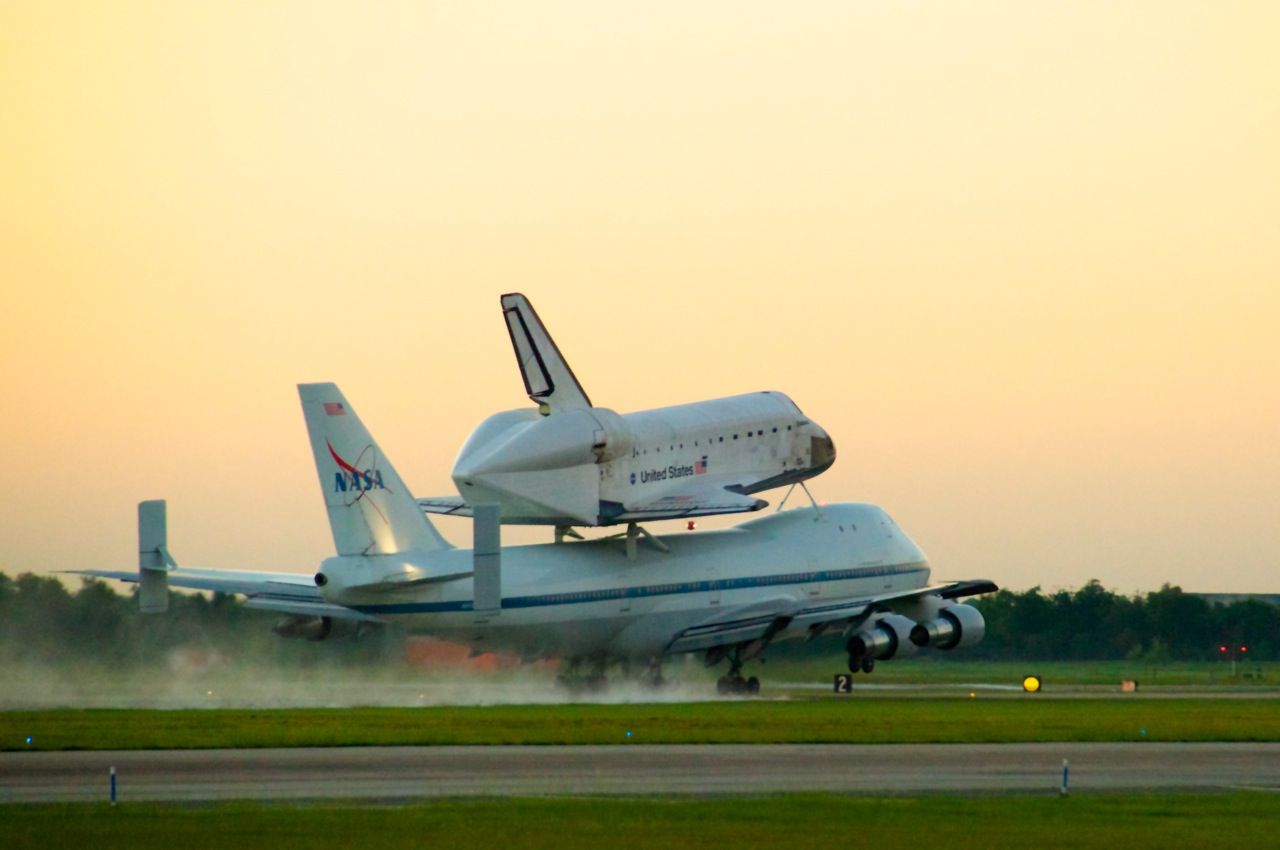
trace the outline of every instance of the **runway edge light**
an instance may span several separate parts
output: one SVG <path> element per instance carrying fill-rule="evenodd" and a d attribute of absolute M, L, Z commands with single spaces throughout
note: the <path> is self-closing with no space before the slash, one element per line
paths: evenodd
<path fill-rule="evenodd" d="M 1037 675 L 1026 675 L 1022 681 L 1022 686 L 1024 691 L 1030 693 L 1036 693 L 1040 691 L 1042 687 L 1042 679 Z"/>

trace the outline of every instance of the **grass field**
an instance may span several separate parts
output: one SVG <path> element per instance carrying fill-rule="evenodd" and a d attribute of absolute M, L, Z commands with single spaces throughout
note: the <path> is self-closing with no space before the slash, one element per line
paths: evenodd
<path fill-rule="evenodd" d="M 927 655 L 878 664 L 874 673 L 866 682 L 901 684 L 1018 683 L 1029 673 L 1041 676 L 1049 688 L 1102 687 L 1117 688 L 1122 680 L 1136 680 L 1144 689 L 1172 687 L 1249 692 L 1279 687 L 1280 680 L 1269 678 L 1270 666 L 1260 663 L 1238 664 L 1234 670 L 1229 662 L 1172 662 L 1155 664 L 1135 661 L 1034 662 L 979 661 L 957 660 Z M 784 657 L 772 659 L 761 667 L 761 677 L 766 684 L 777 681 L 830 681 L 831 674 L 844 670 L 844 655 L 832 655 L 813 659 Z"/>
<path fill-rule="evenodd" d="M 1280 796 L 1244 792 L 1215 796 L 980 797 L 853 798 L 825 795 L 724 799 L 538 799 L 451 801 L 405 807 L 270 807 L 230 805 L 197 808 L 131 804 L 112 809 L 102 805 L 0 806 L 0 833 L 8 850 L 57 847 L 136 848 L 180 846 L 186 850 L 270 846 L 276 850 L 322 850 L 326 848 L 455 847 L 543 848 L 764 847 L 836 847 L 873 842 L 879 846 L 937 846 L 951 848 L 1029 847 L 1194 848 L 1228 845 L 1234 848 L 1275 847 L 1275 824 L 1280 821 Z"/>
<path fill-rule="evenodd" d="M 0 748 L 7 750 L 124 749 L 385 745 L 510 744 L 1026 742 L 1043 741 L 1280 741 L 1280 699 L 1054 699 L 1042 695 L 1015 699 L 955 698 L 892 699 L 862 698 L 657 704 L 249 710 L 82 710 L 0 712 Z"/>

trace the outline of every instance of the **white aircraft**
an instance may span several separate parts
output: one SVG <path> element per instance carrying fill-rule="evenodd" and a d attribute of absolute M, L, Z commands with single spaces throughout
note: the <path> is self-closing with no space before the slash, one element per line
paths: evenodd
<path fill-rule="evenodd" d="M 142 502 L 139 507 L 139 573 L 86 570 L 82 574 L 139 582 L 142 611 L 165 610 L 169 585 L 242 594 L 249 606 L 288 614 L 276 631 L 319 639 L 333 634 L 335 625 L 395 623 L 484 651 L 505 651 L 529 660 L 548 656 L 566 659 L 565 676 L 596 683 L 611 662 L 625 661 L 658 682 L 662 658 L 679 653 L 703 652 L 708 665 L 728 659 L 729 671 L 719 682 L 721 692 L 757 692 L 758 679 L 742 677 L 742 666 L 774 641 L 838 632 L 846 635 L 850 670 L 870 672 L 876 661 L 908 655 L 924 645 L 948 650 L 971 645 L 982 639 L 985 626 L 980 611 L 956 599 L 997 589 L 988 580 L 929 584 L 930 568 L 923 553 L 880 508 L 863 504 L 840 504 L 773 513 L 726 530 L 653 537 L 629 555 L 625 540 L 607 539 L 500 548 L 498 505 L 475 506 L 475 548 L 455 549 L 440 536 L 338 388 L 329 383 L 300 385 L 299 390 L 337 555 L 323 561 L 315 575 L 178 568 L 167 547 L 164 501 Z"/>
<path fill-rule="evenodd" d="M 451 474 L 461 497 L 425 498 L 417 503 L 427 513 L 470 515 L 475 504 L 498 504 L 501 523 L 555 525 L 562 536 L 573 526 L 602 526 L 620 523 L 754 511 L 768 505 L 750 494 L 804 481 L 825 471 L 835 460 L 834 442 L 783 393 L 762 392 L 620 415 L 607 408 L 593 406 L 526 297 L 515 293 L 501 296 L 503 313 L 527 392 L 538 407 L 501 412 L 485 420 L 465 442 Z"/>

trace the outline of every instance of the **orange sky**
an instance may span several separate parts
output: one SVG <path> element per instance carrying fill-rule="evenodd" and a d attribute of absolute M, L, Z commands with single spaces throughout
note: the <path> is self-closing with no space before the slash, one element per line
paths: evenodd
<path fill-rule="evenodd" d="M 0 337 L 0 439 L 12 457 L 0 467 L 0 570 L 135 566 L 134 505 L 141 497 L 170 499 L 171 549 L 188 564 L 310 571 L 331 547 L 293 384 L 337 380 L 418 495 L 452 494 L 448 471 L 465 434 L 488 412 L 525 403 L 496 302 L 504 290 L 529 293 L 595 402 L 625 411 L 769 387 L 787 392 L 835 437 L 840 459 L 813 487 L 821 500 L 869 500 L 885 506 L 930 555 L 939 578 L 989 577 L 1014 588 L 1077 586 L 1093 576 L 1124 592 L 1173 582 L 1194 590 L 1276 592 L 1280 578 L 1280 90 L 1280 3 L 903 2 L 619 4 L 7 3 L 0 7 L 0 227 L 5 328 Z M 469 524 L 444 519 L 441 530 L 464 543 Z M 509 543 L 550 536 L 515 530 Z"/>

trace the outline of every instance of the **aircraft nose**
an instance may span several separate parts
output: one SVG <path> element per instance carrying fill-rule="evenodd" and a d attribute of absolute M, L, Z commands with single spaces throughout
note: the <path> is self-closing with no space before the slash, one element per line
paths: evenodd
<path fill-rule="evenodd" d="M 827 433 L 814 425 L 815 434 L 811 438 L 811 456 L 812 469 L 815 474 L 824 471 L 832 466 L 836 458 L 836 452 L 833 441 Z"/>

